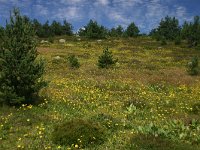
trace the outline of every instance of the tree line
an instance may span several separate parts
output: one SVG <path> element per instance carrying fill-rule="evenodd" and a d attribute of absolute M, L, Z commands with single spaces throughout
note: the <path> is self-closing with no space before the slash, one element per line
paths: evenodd
<path fill-rule="evenodd" d="M 166 16 L 165 18 L 161 19 L 161 20 L 158 26 L 154 29 L 152 29 L 148 35 L 159 41 L 164 41 L 162 42 L 170 41 L 174 41 L 177 45 L 178 43 L 179 45 L 182 40 L 186 40 L 187 41 L 189 46 L 191 47 L 196 46 L 200 43 L 200 18 L 199 16 L 195 16 L 193 21 L 191 22 L 185 22 L 182 26 L 179 24 L 179 20 L 177 18 L 173 17 Z M 108 37 L 136 37 L 142 35 L 140 32 L 139 28 L 137 26 L 134 22 L 130 23 L 126 29 L 125 29 L 120 25 L 114 28 L 109 29 L 104 26 L 97 23 L 97 21 L 91 20 L 82 28 L 80 28 L 76 34 L 89 38 L 96 39 L 100 39 Z M 47 38 L 57 36 L 67 35 L 69 36 L 73 35 L 73 28 L 72 24 L 71 24 L 65 20 L 61 23 L 54 20 L 51 24 L 47 20 L 44 24 L 40 23 L 37 19 L 30 20 L 27 16 L 23 16 L 27 22 L 30 22 L 35 30 L 36 34 L 39 38 Z M 0 35 L 2 31 L 3 33 L 4 28 L 0 26 Z"/>

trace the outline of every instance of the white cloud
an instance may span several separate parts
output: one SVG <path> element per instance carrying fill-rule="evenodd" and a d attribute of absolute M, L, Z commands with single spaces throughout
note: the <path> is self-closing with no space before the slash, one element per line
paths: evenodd
<path fill-rule="evenodd" d="M 81 11 L 78 7 L 73 6 L 71 7 L 61 8 L 57 10 L 55 10 L 51 13 L 55 14 L 53 16 L 54 19 L 59 19 L 63 20 L 64 19 L 72 21 L 78 20 L 82 18 L 83 17 Z"/>
<path fill-rule="evenodd" d="M 97 3 L 104 6 L 109 4 L 109 0 L 97 0 Z"/>
<path fill-rule="evenodd" d="M 34 5 L 34 10 L 35 14 L 40 15 L 47 16 L 49 13 L 48 9 L 42 5 L 38 4 Z"/>

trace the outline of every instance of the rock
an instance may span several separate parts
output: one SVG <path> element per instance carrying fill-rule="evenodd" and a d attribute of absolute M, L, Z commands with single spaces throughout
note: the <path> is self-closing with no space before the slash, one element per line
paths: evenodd
<path fill-rule="evenodd" d="M 99 43 L 103 41 L 101 40 L 97 40 L 98 43 L 99 41 Z"/>
<path fill-rule="evenodd" d="M 59 56 L 57 56 L 52 59 L 56 60 L 60 60 L 62 58 Z"/>
<path fill-rule="evenodd" d="M 158 47 L 158 49 L 162 49 L 162 47 Z"/>
<path fill-rule="evenodd" d="M 76 40 L 81 41 L 81 39 L 79 38 Z"/>
<path fill-rule="evenodd" d="M 67 41 L 65 39 L 61 39 L 60 38 L 59 43 L 65 43 Z"/>
<path fill-rule="evenodd" d="M 44 44 L 46 44 L 50 42 L 48 41 L 43 40 L 39 43 Z"/>

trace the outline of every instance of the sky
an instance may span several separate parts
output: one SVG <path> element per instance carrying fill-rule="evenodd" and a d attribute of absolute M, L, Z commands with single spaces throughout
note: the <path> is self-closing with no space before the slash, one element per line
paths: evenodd
<path fill-rule="evenodd" d="M 7 20 L 9 20 L 10 12 L 13 8 L 13 7 L 17 7 L 21 10 L 21 14 L 29 16 L 32 19 L 36 18 L 42 23 L 46 22 L 48 19 L 50 23 L 54 20 L 61 22 L 64 20 L 66 20 L 73 25 L 75 31 L 82 27 L 86 25 L 90 19 L 96 20 L 100 24 L 105 26 L 108 28 L 117 27 L 115 26 L 122 25 L 125 29 L 133 21 L 139 28 L 142 33 L 148 33 L 152 29 L 158 26 L 161 19 L 168 15 L 168 16 L 175 17 L 179 20 L 181 25 L 185 21 L 192 21 L 194 16 L 199 15 L 200 17 L 200 0 L 0 0 L 0 25 L 4 26 Z"/>

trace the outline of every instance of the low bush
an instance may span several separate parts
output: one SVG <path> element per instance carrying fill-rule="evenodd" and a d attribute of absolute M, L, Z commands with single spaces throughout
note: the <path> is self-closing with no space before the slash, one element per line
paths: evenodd
<path fill-rule="evenodd" d="M 108 49 L 107 47 L 104 51 L 103 49 L 103 53 L 100 57 L 99 55 L 98 66 L 101 68 L 109 68 L 111 66 L 116 64 L 118 60 L 117 59 L 113 59 L 113 57 L 112 52 L 108 50 Z"/>
<path fill-rule="evenodd" d="M 93 122 L 80 119 L 76 119 L 72 120 L 62 124 L 56 126 L 52 136 L 53 142 L 56 144 L 69 146 L 76 145 L 80 148 L 88 147 L 92 145 L 97 145 L 101 144 L 105 141 L 104 128 L 102 127 L 98 124 Z"/>
<path fill-rule="evenodd" d="M 198 61 L 198 57 L 193 57 L 191 61 L 189 62 L 187 68 L 188 66 L 188 73 L 191 75 L 198 75 L 199 71 Z"/>
<path fill-rule="evenodd" d="M 68 61 L 71 68 L 79 68 L 80 66 L 80 62 L 79 64 L 78 57 L 77 59 L 75 55 L 71 55 L 68 57 Z"/>

